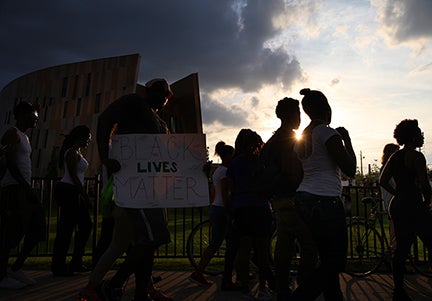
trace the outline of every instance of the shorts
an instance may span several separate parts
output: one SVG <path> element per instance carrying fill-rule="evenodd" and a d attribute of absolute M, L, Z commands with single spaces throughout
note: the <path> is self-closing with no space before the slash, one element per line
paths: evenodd
<path fill-rule="evenodd" d="M 11 185 L 1 188 L 0 213 L 2 237 L 10 248 L 17 247 L 24 235 L 31 235 L 36 241 L 42 241 L 45 239 L 46 225 L 45 213 L 43 207 L 34 191 L 31 189 L 25 188 L 21 185 Z"/>
<path fill-rule="evenodd" d="M 161 245 L 166 244 L 170 242 L 170 234 L 167 225 L 166 209 L 158 208 L 134 209 L 136 208 L 125 208 L 127 214 L 133 228 L 134 235 L 132 244 L 150 246 L 157 248 Z"/>

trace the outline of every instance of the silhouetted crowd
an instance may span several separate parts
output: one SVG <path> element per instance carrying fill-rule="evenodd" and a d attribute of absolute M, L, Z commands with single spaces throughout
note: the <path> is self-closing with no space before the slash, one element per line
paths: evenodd
<path fill-rule="evenodd" d="M 204 288 L 214 284 L 205 275 L 205 269 L 225 240 L 224 268 L 220 289 L 224 291 L 241 290 L 241 300 L 313 301 L 323 294 L 325 301 L 340 301 L 344 299 L 339 282 L 339 274 L 345 270 L 348 243 L 345 211 L 341 196 L 342 188 L 341 173 L 353 178 L 356 172 L 356 158 L 348 131 L 344 127 L 331 128 L 332 110 L 325 95 L 317 90 L 303 89 L 301 102 L 293 98 L 285 98 L 278 101 L 274 112 L 282 123 L 265 144 L 260 135 L 251 129 L 240 129 L 233 147 L 220 140 L 215 147 L 215 154 L 222 160 L 215 170 L 210 169 L 211 161 L 205 164 L 204 171 L 212 184 L 209 217 L 211 228 L 211 239 L 189 279 Z M 174 95 L 165 79 L 153 79 L 146 83 L 144 93 L 125 95 L 110 104 L 98 117 L 96 139 L 100 160 L 104 167 L 105 189 L 102 195 L 101 207 L 104 213 L 100 239 L 94 255 L 92 268 L 85 266 L 83 260 L 84 251 L 93 226 L 89 211 L 92 205 L 84 185 L 84 177 L 89 165 L 83 153 L 93 137 L 87 125 L 77 125 L 65 136 L 59 155 L 59 167 L 63 172 L 62 178 L 56 183 L 54 195 L 58 209 L 57 231 L 54 243 L 51 270 L 55 277 L 68 277 L 78 273 L 91 272 L 88 284 L 77 293 L 76 301 L 121 300 L 125 283 L 131 275 L 135 276 L 134 301 L 148 300 L 169 301 L 174 299 L 154 286 L 152 274 L 155 251 L 162 245 L 170 242 L 166 208 L 123 208 L 115 204 L 112 191 L 113 175 L 121 169 L 121 164 L 110 156 L 110 141 L 114 134 L 170 134 L 168 126 L 157 114 Z M 10 127 L 1 138 L 1 155 L 7 165 L 1 180 L 0 219 L 0 289 L 18 289 L 37 283 L 23 271 L 24 262 L 36 245 L 45 239 L 46 219 L 41 203 L 31 186 L 31 146 L 26 131 L 37 125 L 39 106 L 22 101 L 14 106 L 15 126 Z M 399 123 L 394 131 L 394 137 L 398 144 L 385 145 L 380 180 L 382 198 L 391 220 L 390 229 L 393 254 L 392 262 L 394 285 L 393 300 L 412 300 L 404 289 L 405 262 L 416 234 L 428 249 L 432 251 L 432 218 L 429 208 L 431 192 L 424 155 L 417 150 L 425 142 L 417 120 L 406 119 Z M 310 121 L 298 140 L 296 133 L 300 125 L 300 104 Z M 111 279 L 103 279 L 115 262 L 125 252 L 127 256 Z M 20 244 L 19 254 L 9 267 L 9 252 Z M 275 222 L 277 237 L 274 254 L 269 252 Z M 300 259 L 296 274 L 292 275 L 293 261 L 299 251 Z M 72 259 L 67 263 L 67 255 L 74 236 Z M 252 273 L 251 264 L 255 265 L 258 271 L 256 276 Z M 258 291 L 253 289 L 257 281 Z"/>

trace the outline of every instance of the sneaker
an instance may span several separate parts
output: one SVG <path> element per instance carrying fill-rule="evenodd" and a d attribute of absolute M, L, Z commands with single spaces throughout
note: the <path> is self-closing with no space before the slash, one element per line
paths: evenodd
<path fill-rule="evenodd" d="M 102 300 L 99 296 L 95 288 L 91 286 L 88 285 L 80 291 L 76 297 L 76 301 L 102 301 Z"/>
<path fill-rule="evenodd" d="M 260 288 L 258 294 L 257 300 L 260 301 L 269 301 L 273 300 L 272 291 L 266 288 Z"/>
<path fill-rule="evenodd" d="M 251 291 L 247 291 L 249 292 L 245 292 L 241 297 L 241 300 L 246 301 L 256 301 L 255 294 Z"/>
<path fill-rule="evenodd" d="M 1 281 L 0 279 L 0 288 L 7 289 L 20 289 L 28 285 L 13 278 L 6 276 L 5 275 Z"/>
<path fill-rule="evenodd" d="M 8 277 L 12 278 L 27 285 L 33 285 L 37 283 L 34 279 L 31 278 L 21 269 L 14 271 L 10 268 L 8 268 L 7 273 Z"/>
<path fill-rule="evenodd" d="M 121 301 L 123 293 L 123 289 L 121 288 L 117 288 L 111 287 L 109 281 L 103 281 L 100 287 L 101 293 L 103 297 L 103 300 L 108 301 Z"/>
<path fill-rule="evenodd" d="M 189 280 L 196 283 L 201 286 L 205 286 L 210 287 L 213 283 L 209 281 L 205 278 L 203 274 L 197 271 L 195 271 L 190 275 Z"/>
<path fill-rule="evenodd" d="M 174 300 L 173 297 L 170 296 L 165 294 L 161 291 L 159 289 L 155 289 L 150 291 L 149 290 L 149 295 L 153 301 L 172 301 Z"/>

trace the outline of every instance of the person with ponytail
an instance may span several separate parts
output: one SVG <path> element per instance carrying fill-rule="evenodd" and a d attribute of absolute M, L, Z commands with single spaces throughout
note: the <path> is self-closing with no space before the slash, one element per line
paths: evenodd
<path fill-rule="evenodd" d="M 234 209 L 234 218 L 233 222 L 235 229 L 235 235 L 238 246 L 235 261 L 237 280 L 241 286 L 243 293 L 242 300 L 255 300 L 256 292 L 252 291 L 253 287 L 250 282 L 249 272 L 250 256 L 252 249 L 256 256 L 256 264 L 259 271 L 258 275 L 259 277 L 258 300 L 270 300 L 273 298 L 271 290 L 267 285 L 272 286 L 271 282 L 273 275 L 270 265 L 268 247 L 270 243 L 272 224 L 272 215 L 269 201 L 267 197 L 256 191 L 261 184 L 262 165 L 261 167 L 260 153 L 264 144 L 260 135 L 251 129 L 241 129 L 236 138 L 235 143 L 235 154 L 227 169 L 227 175 L 229 187 L 232 197 Z"/>
<path fill-rule="evenodd" d="M 84 250 L 92 229 L 92 223 L 89 211 L 91 204 L 89 197 L 84 186 L 84 175 L 89 165 L 81 151 L 88 146 L 91 139 L 91 133 L 89 128 L 84 125 L 80 125 L 72 129 L 70 133 L 66 135 L 59 154 L 59 167 L 64 170 L 64 174 L 61 180 L 56 184 L 55 191 L 55 197 L 58 207 L 58 217 L 56 237 L 54 243 L 51 270 L 54 276 L 71 276 L 75 272 L 85 272 L 89 270 L 83 265 L 82 258 L 84 254 Z M 73 232 L 76 226 L 73 256 L 68 266 L 66 263 L 66 258 Z"/>
<path fill-rule="evenodd" d="M 296 198 L 296 205 L 304 221 L 310 230 L 318 251 L 319 261 L 316 271 L 312 273 L 301 282 L 289 300 L 295 300 L 310 301 L 314 300 L 323 292 L 325 301 L 342 301 L 343 297 L 339 281 L 339 273 L 344 270 L 347 252 L 347 234 L 344 208 L 340 197 L 342 188 L 340 171 L 352 178 L 356 171 L 356 158 L 348 131 L 342 127 L 334 129 L 330 126 L 332 111 L 325 95 L 320 91 L 304 89 L 299 93 L 303 95 L 302 108 L 311 120 L 309 124 L 302 133 L 302 138 L 296 143 L 295 150 L 302 164 L 304 174 L 302 181 L 297 189 Z"/>
<path fill-rule="evenodd" d="M 189 277 L 190 280 L 202 286 L 209 286 L 213 284 L 203 276 L 203 271 L 209 263 L 216 252 L 220 247 L 224 239 L 226 240 L 227 249 L 225 255 L 225 265 L 221 288 L 223 290 L 231 290 L 236 289 L 236 285 L 232 281 L 232 274 L 235 255 L 235 249 L 232 245 L 232 240 L 227 235 L 229 231 L 229 226 L 231 222 L 231 218 L 232 204 L 230 204 L 227 187 L 227 179 L 226 174 L 227 168 L 234 154 L 234 147 L 225 143 L 221 141 L 216 144 L 215 151 L 215 155 L 218 155 L 222 160 L 221 164 L 217 167 L 212 176 L 214 192 L 214 197 L 209 209 L 209 219 L 212 226 L 211 240 L 206 250 L 204 251 L 197 268 Z"/>

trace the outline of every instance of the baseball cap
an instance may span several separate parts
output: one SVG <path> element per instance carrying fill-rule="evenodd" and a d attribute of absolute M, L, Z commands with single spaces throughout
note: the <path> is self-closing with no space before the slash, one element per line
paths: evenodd
<path fill-rule="evenodd" d="M 145 87 L 155 91 L 161 91 L 165 93 L 167 98 L 167 99 L 171 99 L 173 97 L 173 93 L 169 85 L 165 79 L 160 78 L 156 78 L 149 81 L 145 84 Z"/>

